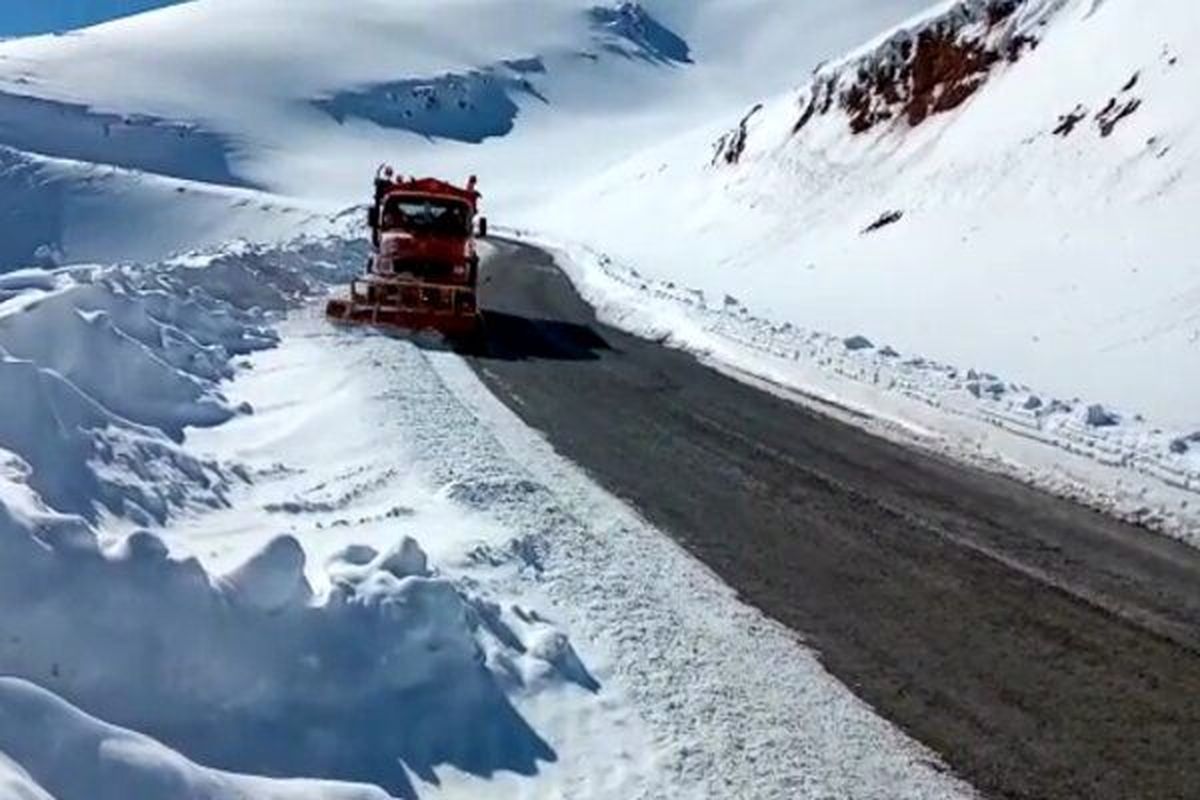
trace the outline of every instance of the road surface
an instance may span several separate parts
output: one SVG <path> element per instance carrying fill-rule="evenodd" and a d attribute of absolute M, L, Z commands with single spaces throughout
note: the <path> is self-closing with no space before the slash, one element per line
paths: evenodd
<path fill-rule="evenodd" d="M 951 768 L 990 797 L 1110 800 L 1200 798 L 1200 552 L 1007 480 L 889 442 L 728 378 L 687 355 L 600 325 L 547 254 L 526 245 L 497 240 L 497 253 L 485 264 L 482 303 L 487 310 L 488 351 L 471 357 L 473 367 L 496 396 L 607 489 L 627 501 L 713 569 L 747 601 L 802 634 L 830 670 L 884 716 L 942 755 Z"/>

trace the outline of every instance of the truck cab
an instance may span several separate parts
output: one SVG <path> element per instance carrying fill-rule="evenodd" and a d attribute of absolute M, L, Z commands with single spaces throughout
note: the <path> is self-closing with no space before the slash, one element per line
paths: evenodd
<path fill-rule="evenodd" d="M 384 194 L 377 207 L 375 272 L 382 275 L 407 275 L 426 282 L 471 285 L 477 280 L 478 258 L 474 244 L 475 211 L 471 204 L 459 197 L 437 194 L 397 191 Z"/>

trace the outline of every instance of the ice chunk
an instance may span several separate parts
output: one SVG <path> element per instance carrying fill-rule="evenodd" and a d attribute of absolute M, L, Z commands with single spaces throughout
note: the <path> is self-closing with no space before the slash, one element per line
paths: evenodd
<path fill-rule="evenodd" d="M 399 578 L 414 576 L 424 577 L 429 575 L 427 556 L 414 539 L 406 536 L 402 541 L 386 554 L 379 563 L 379 569 L 386 571 Z"/>
<path fill-rule="evenodd" d="M 868 349 L 872 349 L 874 346 L 872 342 L 864 336 L 860 335 L 856 335 L 847 338 L 842 341 L 847 350 L 855 351 Z"/>
<path fill-rule="evenodd" d="M 1118 425 L 1120 422 L 1120 417 L 1116 414 L 1100 404 L 1093 404 L 1088 407 L 1085 413 L 1085 420 L 1087 424 L 1092 427 L 1109 427 Z"/>
<path fill-rule="evenodd" d="M 220 580 L 222 584 L 233 598 L 244 604 L 266 611 L 279 611 L 288 607 L 304 605 L 312 599 L 313 593 L 304 573 L 305 555 L 301 545 L 292 535 L 277 536 L 244 564 Z"/>

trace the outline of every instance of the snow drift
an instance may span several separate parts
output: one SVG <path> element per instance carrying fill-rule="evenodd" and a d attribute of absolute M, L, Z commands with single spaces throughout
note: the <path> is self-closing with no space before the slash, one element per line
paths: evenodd
<path fill-rule="evenodd" d="M 231 800 L 253 796 L 265 800 L 312 800 L 319 797 L 334 800 L 385 800 L 388 796 L 382 790 L 316 781 L 281 782 L 219 772 L 196 765 L 149 738 L 109 725 L 79 711 L 48 691 L 21 680 L 0 677 L 0 793 L 12 800 L 128 800 L 176 800 L 185 797 L 197 800 Z M 21 767 L 1 752 L 7 750 L 26 767 Z"/>
<path fill-rule="evenodd" d="M 503 691 L 516 676 L 507 665 L 538 657 L 538 647 L 523 645 L 499 613 L 431 573 L 411 540 L 352 572 L 331 563 L 335 589 L 316 601 L 304 576 L 304 555 L 293 538 L 278 538 L 229 576 L 208 576 L 195 560 L 173 561 L 159 538 L 140 532 L 107 551 L 82 521 L 44 511 L 9 473 L 0 512 L 0 621 L 6 634 L 0 656 L 3 673 L 33 681 L 123 727 L 148 732 L 205 763 L 257 774 L 329 777 L 378 783 L 400 796 L 412 792 L 405 768 L 427 778 L 442 763 L 482 775 L 504 769 L 530 774 L 555 754 L 510 706 Z M 86 745 L 46 749 L 51 736 L 111 738 L 100 725 L 58 724 L 76 714 L 57 701 L 10 682 L 0 689 L 0 748 L 59 797 L 92 797 Z M 108 764 L 99 790 L 115 797 L 130 780 L 165 781 L 151 759 L 128 775 Z M 45 727 L 30 733 L 27 725 L 40 717 Z"/>
<path fill-rule="evenodd" d="M 55 272 L 29 271 L 9 275 L 0 286 L 0 372 L 5 390 L 0 400 L 0 446 L 21 456 L 32 468 L 31 483 L 57 509 L 94 518 L 100 508 L 144 522 L 161 521 L 172 511 L 192 504 L 221 505 L 236 473 L 188 454 L 178 446 L 186 427 L 217 425 L 242 411 L 223 398 L 217 385 L 232 374 L 231 359 L 275 344 L 269 320 L 327 281 L 346 274 L 336 265 L 310 279 L 287 267 L 288 253 L 275 249 L 235 246 L 216 256 L 183 258 L 151 270 L 128 267 L 76 267 Z M 355 261 L 356 243 L 341 243 L 321 261 L 317 245 L 295 244 L 293 254 L 316 264 Z"/>
<path fill-rule="evenodd" d="M 142 529 L 117 538 L 95 525 L 105 518 L 152 525 L 187 510 L 226 504 L 234 486 L 254 479 L 244 467 L 196 458 L 182 445 L 185 429 L 221 424 L 253 409 L 231 406 L 218 389 L 236 370 L 235 359 L 277 344 L 272 326 L 283 314 L 358 268 L 363 245 L 358 239 L 298 240 L 282 250 L 236 243 L 214 254 L 183 256 L 161 265 L 24 270 L 0 278 L 0 596 L 0 674 L 21 679 L 0 681 L 0 778 L 30 797 L 82 798 L 103 797 L 384 797 L 376 790 L 311 783 L 286 784 L 213 771 L 340 780 L 382 786 L 395 796 L 414 796 L 412 776 L 435 783 L 440 766 L 487 777 L 501 770 L 531 776 L 557 754 L 510 704 L 509 693 L 546 691 L 567 683 L 595 689 L 563 634 L 529 622 L 531 615 L 442 577 L 414 539 L 401 537 L 392 548 L 349 547 L 328 559 L 321 592 L 311 586 L 306 553 L 292 535 L 263 536 L 263 547 L 223 575 L 209 572 L 194 558 L 172 556 L 161 538 Z"/>

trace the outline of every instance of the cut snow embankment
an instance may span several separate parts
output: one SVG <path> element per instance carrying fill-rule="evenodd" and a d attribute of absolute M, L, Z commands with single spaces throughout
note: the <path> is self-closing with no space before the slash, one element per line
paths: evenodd
<path fill-rule="evenodd" d="M 381 786 L 399 797 L 414 796 L 413 779 L 437 783 L 435 768 L 487 777 L 501 770 L 528 777 L 557 758 L 553 749 L 512 706 L 510 695 L 592 684 L 566 638 L 532 612 L 495 603 L 479 592 L 440 574 L 414 540 L 403 536 L 335 549 L 314 567 L 298 540 L 267 524 L 240 560 L 213 571 L 185 553 L 173 557 L 162 538 L 140 527 L 228 506 L 235 495 L 243 499 L 263 473 L 189 452 L 183 432 L 251 416 L 250 406 L 231 404 L 217 386 L 237 373 L 234 361 L 279 344 L 274 328 L 288 310 L 357 270 L 364 243 L 334 238 L 296 242 L 282 249 L 236 245 L 212 255 L 191 255 L 150 267 L 73 267 L 52 272 L 27 270 L 0 278 L 0 609 L 0 674 L 15 677 L 0 686 L 0 778 L 34 798 L 43 790 L 59 800 L 98 798 L 384 797 L 378 790 L 235 776 L 196 766 L 188 758 L 246 774 L 336 778 Z M 291 384 L 276 387 L 300 404 L 312 399 Z M 155 736 L 187 758 L 142 736 Z"/>
<path fill-rule="evenodd" d="M 64 263 L 131 261 L 154 262 L 184 250 L 216 247 L 229 241 L 250 236 L 254 241 L 280 243 L 326 226 L 327 221 L 318 211 L 298 203 L 255 191 L 175 179 L 109 165 L 32 155 L 6 146 L 0 135 L 0 219 L 4 220 L 0 246 L 0 272 L 28 266 L 52 267 Z"/>
<path fill-rule="evenodd" d="M 221 505 L 235 473 L 191 456 L 179 447 L 185 427 L 218 425 L 240 411 L 218 392 L 218 382 L 232 375 L 231 359 L 275 344 L 269 321 L 311 288 L 312 279 L 284 266 L 289 257 L 320 260 L 302 244 L 288 252 L 237 246 L 215 257 L 178 259 L 153 270 L 130 267 L 75 267 L 54 272 L 24 271 L 0 278 L 0 372 L 5 390 L 0 402 L 0 446 L 18 455 L 32 467 L 31 484 L 54 508 L 94 519 L 100 509 L 145 523 L 164 519 L 171 510 L 194 504 Z"/>
<path fill-rule="evenodd" d="M 650 278 L 583 245 L 565 245 L 520 232 L 513 233 L 556 253 L 558 263 L 605 323 L 694 353 L 716 367 L 890 437 L 938 451 L 996 471 L 1200 546 L 1200 431 L 1166 431 L 1137 416 L 1078 399 L 1064 400 L 980 370 L 961 368 L 902 353 L 860 335 L 841 337 L 756 317 L 732 295 L 715 302 L 702 291 Z"/>

